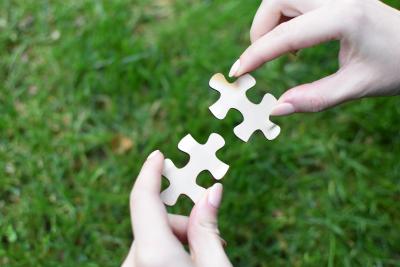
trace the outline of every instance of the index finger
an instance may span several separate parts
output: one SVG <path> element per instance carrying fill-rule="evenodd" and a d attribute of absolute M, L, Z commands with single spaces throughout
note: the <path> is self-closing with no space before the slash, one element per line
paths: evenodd
<path fill-rule="evenodd" d="M 232 76 L 238 77 L 245 73 L 250 72 L 254 70 L 264 63 L 280 56 L 286 53 L 315 45 L 327 41 L 335 39 L 340 39 L 343 22 L 336 16 L 334 11 L 325 6 L 309 12 L 279 25 L 271 31 L 260 38 L 245 50 L 235 67 L 235 71 L 232 71 Z"/>

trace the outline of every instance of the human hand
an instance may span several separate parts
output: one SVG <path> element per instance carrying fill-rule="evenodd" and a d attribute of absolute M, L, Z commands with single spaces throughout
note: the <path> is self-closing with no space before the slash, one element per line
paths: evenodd
<path fill-rule="evenodd" d="M 376 0 L 273 0 L 264 0 L 258 10 L 253 22 L 250 33 L 252 43 L 230 69 L 229 77 L 237 77 L 254 70 L 263 64 L 285 53 L 308 47 L 331 40 L 340 40 L 340 48 L 339 59 L 340 69 L 334 74 L 317 81 L 295 87 L 285 92 L 280 98 L 277 105 L 271 115 L 286 115 L 297 112 L 316 112 L 350 100 L 371 96 L 395 95 L 400 93 L 400 12 Z"/>
<path fill-rule="evenodd" d="M 135 238 L 127 257 L 122 265 L 124 267 L 185 267 L 198 266 L 207 267 L 211 266 L 226 267 L 232 266 L 224 251 L 222 240 L 219 236 L 217 225 L 217 213 L 222 195 L 222 184 L 216 184 L 207 190 L 201 199 L 196 203 L 191 212 L 190 217 L 168 214 L 165 207 L 160 198 L 161 178 L 164 156 L 157 150 L 151 154 L 144 164 L 130 195 L 130 207 L 132 226 Z M 186 252 L 183 245 L 189 243 L 190 254 Z"/>

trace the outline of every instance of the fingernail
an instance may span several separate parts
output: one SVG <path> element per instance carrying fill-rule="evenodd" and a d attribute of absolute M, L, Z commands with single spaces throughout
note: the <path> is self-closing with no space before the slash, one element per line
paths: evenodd
<path fill-rule="evenodd" d="M 157 155 L 161 153 L 160 152 L 159 150 L 156 150 L 152 152 L 147 158 L 147 160 L 149 160 L 153 158 Z"/>
<path fill-rule="evenodd" d="M 219 208 L 222 196 L 222 191 L 223 189 L 222 184 L 218 183 L 215 183 L 211 188 L 208 195 L 208 201 L 210 205 L 217 209 L 218 208 Z"/>
<path fill-rule="evenodd" d="M 229 72 L 229 77 L 233 77 L 236 76 L 237 73 L 240 67 L 240 59 L 238 59 L 232 66 Z"/>
<path fill-rule="evenodd" d="M 272 116 L 282 116 L 291 114 L 295 112 L 295 109 L 293 105 L 289 103 L 281 103 L 274 107 L 274 108 L 271 113 Z"/>

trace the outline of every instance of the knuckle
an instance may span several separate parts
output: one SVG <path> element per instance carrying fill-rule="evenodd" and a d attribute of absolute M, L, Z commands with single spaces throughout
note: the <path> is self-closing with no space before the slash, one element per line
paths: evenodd
<path fill-rule="evenodd" d="M 261 31 L 254 25 L 253 24 L 250 30 L 250 39 L 252 43 L 253 43 L 258 39 L 262 36 L 261 35 L 259 31 Z"/>
<path fill-rule="evenodd" d="M 291 33 L 292 28 L 291 23 L 287 22 L 286 22 L 279 24 L 272 32 L 274 36 L 272 37 L 282 37 L 288 34 L 289 33 Z"/>
<path fill-rule="evenodd" d="M 198 226 L 201 230 L 201 232 L 206 232 L 206 233 L 219 235 L 219 231 L 218 229 L 217 222 L 215 221 L 200 221 L 198 224 Z"/>
<path fill-rule="evenodd" d="M 340 7 L 338 11 L 340 12 L 342 19 L 346 28 L 352 30 L 356 28 L 357 29 L 365 24 L 365 21 L 367 17 L 366 14 L 365 2 L 364 1 L 356 0 L 342 0 Z"/>
<path fill-rule="evenodd" d="M 313 112 L 319 112 L 323 110 L 327 107 L 327 102 L 325 98 L 321 95 L 313 93 L 309 97 L 309 103 L 310 111 Z"/>
<path fill-rule="evenodd" d="M 250 37 L 251 43 L 254 43 L 258 38 L 258 32 L 252 27 L 250 30 Z"/>
<path fill-rule="evenodd" d="M 273 38 L 284 40 L 285 50 L 292 51 L 297 50 L 297 40 L 299 40 L 298 32 L 292 21 L 288 21 L 290 22 L 286 22 L 282 23 L 275 28 L 273 32 Z"/>

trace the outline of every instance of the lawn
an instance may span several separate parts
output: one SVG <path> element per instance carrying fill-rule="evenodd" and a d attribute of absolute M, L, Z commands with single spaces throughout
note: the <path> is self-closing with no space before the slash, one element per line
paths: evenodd
<path fill-rule="evenodd" d="M 318 114 L 300 114 L 273 120 L 282 127 L 281 135 L 275 141 L 268 141 L 258 132 L 246 144 L 233 135 L 233 127 L 241 121 L 240 112 L 231 111 L 223 122 L 215 119 L 207 108 L 218 98 L 218 94 L 208 88 L 208 81 L 215 72 L 227 73 L 231 65 L 249 43 L 248 33 L 252 18 L 260 1 L 220 0 L 80 0 L 67 1 L 33 0 L 0 0 L 0 266 L 118 266 L 127 252 L 132 238 L 128 206 L 129 193 L 142 162 L 151 151 L 158 148 L 180 166 L 184 166 L 189 157 L 177 149 L 178 141 L 189 132 L 203 143 L 212 131 L 224 136 L 227 144 L 217 155 L 232 167 L 224 179 L 225 193 L 220 214 L 221 233 L 228 244 L 227 253 L 235 266 L 400 266 L 400 170 L 399 97 L 367 99 L 346 104 Z M 277 96 L 292 86 L 317 79 L 335 71 L 337 66 L 338 43 L 332 42 L 272 61 L 253 73 L 258 83 L 248 96 L 257 103 L 267 91 Z M 183 197 L 171 211 L 186 214 L 190 211 L 191 202 Z M 204 172 L 198 182 L 209 186 L 213 180 Z M 400 1 L 391 1 L 392 5 L 399 8 Z"/>

